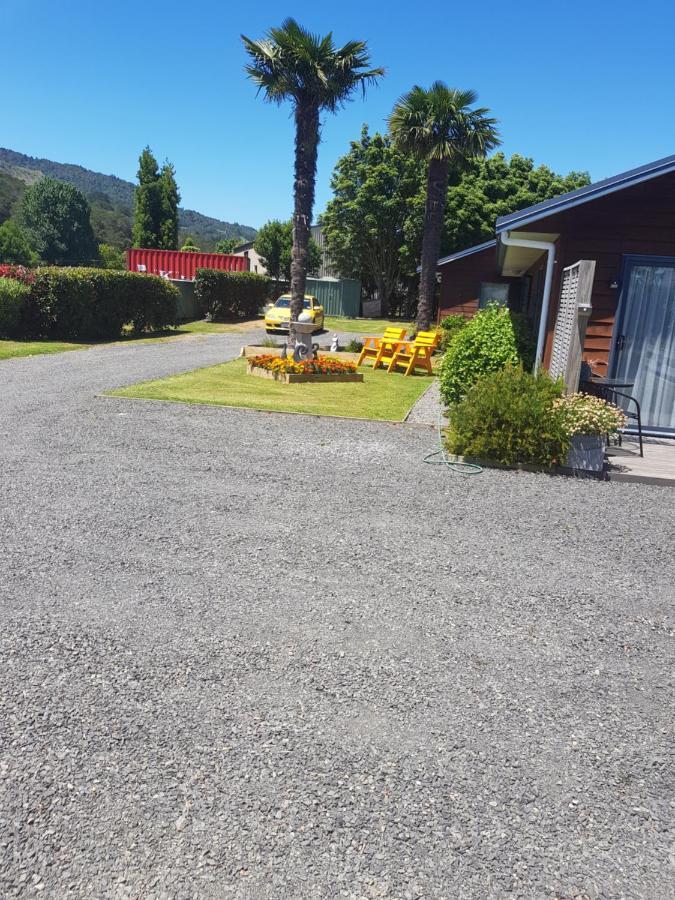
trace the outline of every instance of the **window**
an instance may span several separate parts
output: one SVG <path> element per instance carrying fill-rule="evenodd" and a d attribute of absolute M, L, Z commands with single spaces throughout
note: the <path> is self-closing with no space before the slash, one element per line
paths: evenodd
<path fill-rule="evenodd" d="M 509 293 L 509 284 L 499 283 L 490 283 L 482 282 L 480 288 L 479 309 L 483 309 L 490 303 L 496 303 L 503 306 L 508 305 Z"/>

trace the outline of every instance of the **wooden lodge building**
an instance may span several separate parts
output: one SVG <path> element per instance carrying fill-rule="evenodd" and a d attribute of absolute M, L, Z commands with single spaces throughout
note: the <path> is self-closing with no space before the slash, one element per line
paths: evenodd
<path fill-rule="evenodd" d="M 656 434 L 675 436 L 675 159 L 674 155 L 497 219 L 495 239 L 439 260 L 441 280 L 439 317 L 460 313 L 467 317 L 490 301 L 507 302 L 510 308 L 528 315 L 538 336 L 538 357 L 547 368 L 554 350 L 554 334 L 561 315 L 566 276 L 580 260 L 594 261 L 589 316 L 583 340 L 583 356 L 597 374 L 631 383 L 631 392 L 641 403 L 644 429 Z"/>

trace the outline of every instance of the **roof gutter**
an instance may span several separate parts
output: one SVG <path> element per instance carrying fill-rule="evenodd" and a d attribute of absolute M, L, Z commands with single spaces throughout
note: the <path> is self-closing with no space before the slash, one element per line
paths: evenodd
<path fill-rule="evenodd" d="M 513 246 L 547 251 L 547 260 L 540 318 L 534 366 L 535 375 L 542 364 L 548 317 L 555 259 L 555 243 L 512 237 L 508 230 L 499 235 L 501 243 L 507 246 Z"/>

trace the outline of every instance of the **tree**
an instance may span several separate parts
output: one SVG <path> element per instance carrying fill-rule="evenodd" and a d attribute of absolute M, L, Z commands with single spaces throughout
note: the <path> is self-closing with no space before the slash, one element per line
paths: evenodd
<path fill-rule="evenodd" d="M 427 165 L 427 183 L 421 261 L 421 267 L 417 321 L 418 330 L 428 330 L 432 316 L 436 282 L 436 269 L 441 243 L 447 190 L 450 171 L 459 172 L 465 169 L 475 157 L 484 156 L 499 144 L 496 122 L 485 108 L 472 109 L 477 97 L 474 91 L 449 88 L 442 82 L 436 81 L 428 91 L 416 85 L 397 102 L 389 118 L 389 129 L 395 143 L 403 152 L 411 153 Z"/>
<path fill-rule="evenodd" d="M 162 186 L 157 161 L 148 145 L 139 156 L 139 168 L 137 174 L 139 184 L 135 194 L 134 221 L 132 235 L 134 247 L 160 248 L 162 243 L 163 200 L 162 193 Z"/>
<path fill-rule="evenodd" d="M 282 249 L 281 256 L 281 274 L 284 280 L 290 282 L 291 277 L 293 250 L 292 233 L 292 220 L 286 223 L 288 237 Z M 310 237 L 307 249 L 307 276 L 317 275 L 321 266 L 323 255 L 321 249 L 317 243 Z"/>
<path fill-rule="evenodd" d="M 535 167 L 533 159 L 514 154 L 508 161 L 502 152 L 488 158 L 473 160 L 465 172 L 453 177 L 447 193 L 444 230 L 440 256 L 452 253 L 493 238 L 495 221 L 499 217 L 571 191 L 590 183 L 589 173 L 572 171 L 566 175 L 557 174 L 545 165 Z M 419 226 L 419 241 L 423 229 Z"/>
<path fill-rule="evenodd" d="M 115 270 L 122 270 L 126 269 L 126 265 L 125 252 L 111 245 L 103 243 L 98 245 L 99 257 L 101 265 L 104 269 Z"/>
<path fill-rule="evenodd" d="M 200 248 L 196 245 L 192 236 L 188 234 L 185 238 L 182 246 L 180 249 L 184 252 L 200 252 Z"/>
<path fill-rule="evenodd" d="M 349 152 L 337 162 L 330 184 L 334 195 L 321 218 L 328 254 L 342 275 L 360 278 L 367 288 L 376 290 L 382 305 L 382 314 L 387 315 L 390 301 L 404 274 L 414 274 L 405 270 L 405 253 L 409 211 L 414 200 L 422 191 L 424 180 L 421 166 L 414 158 L 399 151 L 388 136 L 370 135 L 365 125 L 359 141 L 352 142 Z"/>
<path fill-rule="evenodd" d="M 400 152 L 387 137 L 376 134 L 371 136 L 365 126 L 360 138 L 337 163 L 332 178 L 333 197 L 321 219 L 328 253 L 341 273 L 360 278 L 368 290 L 376 288 L 381 297 L 392 297 L 387 288 L 394 280 L 394 276 L 378 281 L 378 273 L 392 273 L 397 264 L 399 285 L 403 286 L 415 276 L 422 244 L 426 190 L 424 163 Z M 543 165 L 535 166 L 533 159 L 514 154 L 509 160 L 500 152 L 488 158 L 474 159 L 463 173 L 451 173 L 447 196 L 440 256 L 458 251 L 494 237 L 495 220 L 499 217 L 590 183 L 589 173 L 576 171 L 562 176 Z"/>
<path fill-rule="evenodd" d="M 31 247 L 26 233 L 17 223 L 8 218 L 0 227 L 0 263 L 28 266 L 34 265 L 36 261 L 36 256 Z"/>
<path fill-rule="evenodd" d="M 219 240 L 215 246 L 215 253 L 230 254 L 244 241 L 239 237 L 232 237 Z"/>
<path fill-rule="evenodd" d="M 312 34 L 291 18 L 287 18 L 279 28 L 272 28 L 264 39 L 254 41 L 242 35 L 244 46 L 251 60 L 245 71 L 267 100 L 279 104 L 289 99 L 293 107 L 296 131 L 295 144 L 293 235 L 291 273 L 291 340 L 295 335 L 293 325 L 302 311 L 308 267 L 308 252 L 315 191 L 316 172 L 321 112 L 326 111 L 332 113 L 349 100 L 359 87 L 364 91 L 367 85 L 375 83 L 385 73 L 381 68 L 369 68 L 370 60 L 366 42 L 351 41 L 341 47 L 336 47 L 331 33 L 323 37 Z"/>
<path fill-rule="evenodd" d="M 26 187 L 24 182 L 4 172 L 0 172 L 0 223 L 11 217 L 16 212 L 19 207 L 20 201 L 25 191 Z"/>
<path fill-rule="evenodd" d="M 277 281 L 281 278 L 290 281 L 292 262 L 293 227 L 292 221 L 282 222 L 278 220 L 272 220 L 261 227 L 257 234 L 254 246 L 270 276 Z M 310 238 L 308 245 L 307 273 L 317 272 L 320 267 L 322 258 L 321 250 L 314 240 Z"/>
<path fill-rule="evenodd" d="M 288 228 L 289 223 L 284 223 L 278 220 L 272 220 L 263 225 L 258 231 L 254 245 L 255 250 L 259 254 L 268 274 L 278 282 L 282 273 L 282 255 L 289 238 L 292 246 L 292 225 Z"/>
<path fill-rule="evenodd" d="M 45 177 L 27 189 L 22 200 L 20 218 L 31 244 L 45 261 L 59 265 L 73 265 L 93 262 L 97 257 L 97 249 L 90 219 L 90 206 L 84 195 L 72 185 Z"/>
<path fill-rule="evenodd" d="M 180 195 L 175 176 L 175 167 L 167 160 L 164 164 L 159 174 L 161 204 L 160 249 L 175 250 L 178 245 L 178 205 L 180 201 Z"/>

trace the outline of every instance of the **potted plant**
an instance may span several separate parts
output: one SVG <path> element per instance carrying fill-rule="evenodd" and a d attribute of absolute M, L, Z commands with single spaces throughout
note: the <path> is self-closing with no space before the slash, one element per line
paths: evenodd
<path fill-rule="evenodd" d="M 616 406 L 598 397 L 581 393 L 576 393 L 559 398 L 554 403 L 554 408 L 560 412 L 567 432 L 570 438 L 570 447 L 566 463 L 569 468 L 599 472 L 603 470 L 606 437 L 624 427 L 626 420 L 623 411 Z"/>

